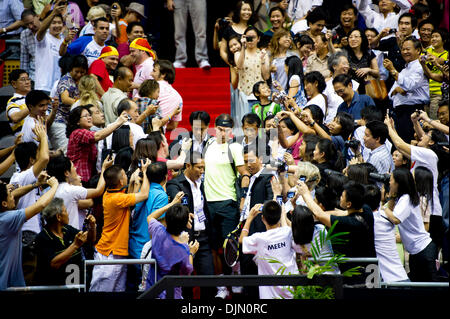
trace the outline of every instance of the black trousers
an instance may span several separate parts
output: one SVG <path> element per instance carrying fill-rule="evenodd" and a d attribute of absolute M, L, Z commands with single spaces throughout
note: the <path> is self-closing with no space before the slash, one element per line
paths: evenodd
<path fill-rule="evenodd" d="M 415 105 L 399 105 L 394 108 L 394 117 L 395 127 L 398 134 L 406 144 L 407 142 L 409 145 L 414 138 L 414 133 L 415 133 L 412 121 L 410 116 L 417 110 L 424 110 L 424 104 L 417 104 Z"/>
<path fill-rule="evenodd" d="M 436 265 L 436 260 L 438 256 L 437 248 L 434 242 L 430 242 L 430 243 L 427 247 L 417 254 L 409 256 L 409 265 L 410 269 L 409 276 L 411 281 L 421 282 L 438 281 L 438 275 Z"/>

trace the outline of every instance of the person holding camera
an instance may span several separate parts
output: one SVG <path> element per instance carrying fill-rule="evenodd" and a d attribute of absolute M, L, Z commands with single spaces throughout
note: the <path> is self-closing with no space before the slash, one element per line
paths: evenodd
<path fill-rule="evenodd" d="M 235 52 L 235 61 L 236 65 L 239 70 L 239 76 L 238 89 L 244 93 L 247 97 L 247 100 L 249 104 L 249 111 L 251 111 L 252 106 L 259 101 L 253 94 L 253 85 L 259 81 L 267 81 L 270 77 L 270 64 L 268 55 L 264 49 L 260 50 L 257 46 L 260 39 L 259 34 L 261 33 L 254 27 L 250 26 L 245 30 L 241 40 L 241 51 Z"/>

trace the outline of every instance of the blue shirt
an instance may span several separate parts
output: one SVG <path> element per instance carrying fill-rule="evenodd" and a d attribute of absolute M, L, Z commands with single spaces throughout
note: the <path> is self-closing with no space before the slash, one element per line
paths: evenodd
<path fill-rule="evenodd" d="M 367 95 L 361 95 L 354 91 L 354 95 L 350 105 L 349 107 L 348 105 L 345 101 L 338 106 L 337 112 L 345 112 L 350 114 L 353 116 L 354 120 L 358 120 L 362 118 L 360 113 L 363 108 L 367 106 L 375 106 L 375 103 L 371 97 Z"/>
<path fill-rule="evenodd" d="M 150 240 L 150 235 L 149 235 L 147 218 L 152 212 L 165 206 L 168 204 L 168 197 L 162 186 L 156 183 L 151 183 L 148 198 L 146 201 L 136 204 L 135 210 L 132 215 L 132 219 L 130 227 L 129 245 L 128 249 L 130 257 L 139 259 L 144 245 Z M 165 214 L 164 214 L 159 218 L 164 218 Z"/>
<path fill-rule="evenodd" d="M 25 286 L 25 282 L 22 267 L 22 227 L 26 220 L 25 209 L 16 210 L 0 212 L 0 291 L 10 287 L 21 287 Z"/>

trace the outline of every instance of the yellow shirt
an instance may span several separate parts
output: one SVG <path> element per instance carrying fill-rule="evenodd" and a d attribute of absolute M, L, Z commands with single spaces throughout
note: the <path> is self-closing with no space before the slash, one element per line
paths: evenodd
<path fill-rule="evenodd" d="M 442 95 L 441 88 L 442 83 L 430 79 L 429 82 L 429 86 L 430 94 Z M 448 51 L 446 50 L 440 53 L 435 52 L 431 47 L 430 47 L 426 49 L 427 53 L 427 54 L 431 54 L 439 58 L 446 60 L 448 59 Z M 433 65 L 430 69 L 429 63 L 428 66 L 429 67 L 431 72 L 436 74 L 440 74 L 441 72 L 437 67 Z"/>
<path fill-rule="evenodd" d="M 25 103 L 25 96 L 24 96 L 16 94 L 8 100 L 6 110 L 6 115 L 9 121 L 13 133 L 18 132 L 20 131 L 23 125 L 24 121 L 25 118 L 20 121 L 21 122 L 14 123 L 8 115 L 12 114 L 14 109 L 21 111 L 27 108 L 26 104 Z"/>
<path fill-rule="evenodd" d="M 104 223 L 100 240 L 99 241 L 96 246 L 97 251 L 103 255 L 108 256 L 112 253 L 119 256 L 128 256 L 129 227 L 130 223 L 130 211 L 129 207 L 136 204 L 135 194 L 126 194 L 125 190 L 112 190 L 108 189 L 103 196 Z"/>

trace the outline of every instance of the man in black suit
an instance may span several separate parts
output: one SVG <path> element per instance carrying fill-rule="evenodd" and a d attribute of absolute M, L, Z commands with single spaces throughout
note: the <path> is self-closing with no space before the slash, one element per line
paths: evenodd
<path fill-rule="evenodd" d="M 266 145 L 260 145 L 256 148 L 249 145 L 244 147 L 244 160 L 248 171 L 251 175 L 249 185 L 249 190 L 245 199 L 242 220 L 246 219 L 251 208 L 257 204 L 262 204 L 269 200 L 275 200 L 275 198 L 271 183 L 272 178 L 274 178 L 273 171 L 266 169 L 263 164 L 265 161 L 266 157 L 270 155 L 270 148 Z M 254 255 L 248 254 L 241 254 L 240 261 L 240 266 L 241 274 L 258 274 L 258 269 L 253 259 Z M 258 214 L 252 222 L 249 231 L 249 235 L 258 232 L 264 232 L 267 230 L 261 219 L 261 214 Z M 244 294 L 245 296 L 258 298 L 258 287 L 244 287 Z"/>
<path fill-rule="evenodd" d="M 197 275 L 214 275 L 214 264 L 209 241 L 210 235 L 209 219 L 202 180 L 202 176 L 204 172 L 204 161 L 201 157 L 200 153 L 194 151 L 190 161 L 186 165 L 184 172 L 167 182 L 166 189 L 169 198 L 174 198 L 178 192 L 183 191 L 185 195 L 186 200 L 185 204 L 194 215 L 192 228 L 188 231 L 191 241 L 197 240 L 199 243 L 199 248 L 194 257 L 194 269 Z M 202 298 L 214 297 L 215 293 L 211 288 L 201 289 Z"/>

